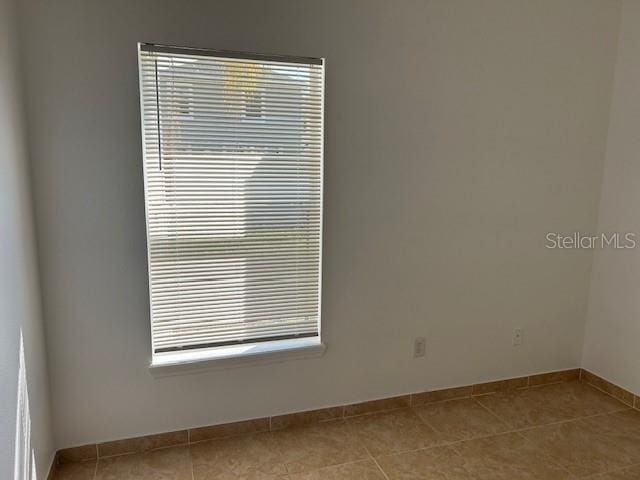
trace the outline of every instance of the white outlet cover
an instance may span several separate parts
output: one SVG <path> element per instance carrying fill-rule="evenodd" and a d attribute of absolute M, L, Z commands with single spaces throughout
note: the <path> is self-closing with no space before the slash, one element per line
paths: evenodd
<path fill-rule="evenodd" d="M 516 346 L 522 345 L 523 341 L 524 331 L 524 329 L 520 328 L 515 328 L 513 332 L 513 345 Z"/>

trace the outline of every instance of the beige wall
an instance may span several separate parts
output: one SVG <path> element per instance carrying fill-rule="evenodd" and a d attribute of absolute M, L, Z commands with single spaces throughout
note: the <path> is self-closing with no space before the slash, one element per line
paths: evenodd
<path fill-rule="evenodd" d="M 632 232 L 640 234 L 640 1 L 624 1 L 606 155 L 598 228 L 599 232 Z M 609 249 L 596 252 L 593 267 L 583 360 L 584 367 L 640 395 L 640 246 L 633 250 L 616 251 Z"/>
<path fill-rule="evenodd" d="M 356 401 L 427 389 L 579 366 L 592 253 L 546 250 L 543 243 L 547 231 L 595 230 L 619 17 L 619 2 L 604 0 L 414 0 L 312 0 L 125 1 L 23 0 L 24 32 L 31 141 L 57 442 L 59 447 Z M 328 349 L 324 358 L 158 379 L 149 374 L 150 345 L 136 55 L 137 41 L 327 57 L 326 164 L 323 330 Z M 412 359 L 412 345 L 415 336 L 427 336 L 427 357 Z M 511 344 L 513 327 L 525 327 L 524 345 L 515 349 Z"/>
<path fill-rule="evenodd" d="M 28 167 L 18 67 L 17 19 L 13 0 L 0 0 L 0 478 L 10 480 L 45 479 L 53 456 L 53 440 L 49 413 L 49 388 L 45 356 L 44 335 L 40 307 L 40 296 L 36 263 L 32 210 L 28 180 Z M 27 471 L 20 469 L 15 477 L 16 443 L 18 443 L 18 458 L 26 457 L 28 462 L 35 461 L 37 477 L 26 477 Z M 23 348 L 23 362 L 19 359 Z M 19 398 L 24 399 L 19 409 Z M 18 412 L 22 412 L 18 420 Z"/>

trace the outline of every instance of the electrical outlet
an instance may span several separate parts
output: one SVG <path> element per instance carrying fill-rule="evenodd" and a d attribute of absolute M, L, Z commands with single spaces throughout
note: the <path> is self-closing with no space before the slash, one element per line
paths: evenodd
<path fill-rule="evenodd" d="M 426 352 L 426 338 L 422 337 L 419 337 L 414 340 L 414 358 L 423 357 L 425 356 Z"/>
<path fill-rule="evenodd" d="M 512 343 L 513 341 L 513 346 L 518 346 L 522 345 L 523 341 L 524 329 L 522 328 L 515 328 L 513 332 L 513 336 Z"/>

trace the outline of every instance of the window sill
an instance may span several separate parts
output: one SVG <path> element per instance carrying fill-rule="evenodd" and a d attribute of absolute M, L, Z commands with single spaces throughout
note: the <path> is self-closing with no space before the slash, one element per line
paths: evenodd
<path fill-rule="evenodd" d="M 260 365 L 298 359 L 317 358 L 324 354 L 326 347 L 321 341 L 319 337 L 314 338 L 306 338 L 221 347 L 198 351 L 160 354 L 154 356 L 149 368 L 151 373 L 154 377 L 159 377 L 192 373 L 203 371 L 247 366 Z"/>

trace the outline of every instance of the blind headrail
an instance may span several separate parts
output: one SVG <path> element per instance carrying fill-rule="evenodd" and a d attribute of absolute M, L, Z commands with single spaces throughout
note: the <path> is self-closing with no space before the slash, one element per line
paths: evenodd
<path fill-rule="evenodd" d="M 147 43 L 139 43 L 139 51 L 173 54 L 194 55 L 227 58 L 288 63 L 294 63 L 310 65 L 324 65 L 324 59 L 322 58 L 295 56 L 288 55 L 266 54 L 250 52 L 243 52 L 200 48 L 162 45 Z"/>

